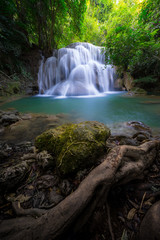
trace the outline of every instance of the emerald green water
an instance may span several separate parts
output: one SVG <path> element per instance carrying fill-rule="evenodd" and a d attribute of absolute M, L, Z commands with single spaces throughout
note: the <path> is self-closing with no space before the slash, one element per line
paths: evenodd
<path fill-rule="evenodd" d="M 160 128 L 160 97 L 154 97 L 150 96 L 146 97 L 126 97 L 122 96 L 122 93 L 116 93 L 112 94 L 107 94 L 101 97 L 72 98 L 64 98 L 60 99 L 51 97 L 41 97 L 39 96 L 23 98 L 15 101 L 4 104 L 0 109 L 14 108 L 23 113 L 28 112 L 37 113 L 54 114 L 63 113 L 70 114 L 71 118 L 73 121 L 77 119 L 84 120 L 96 120 L 104 123 L 105 124 L 110 124 L 129 121 L 135 120 L 136 121 L 141 121 L 150 126 L 151 127 Z"/>

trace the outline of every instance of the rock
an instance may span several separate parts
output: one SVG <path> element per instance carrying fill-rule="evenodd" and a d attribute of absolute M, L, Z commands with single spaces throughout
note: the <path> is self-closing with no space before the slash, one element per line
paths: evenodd
<path fill-rule="evenodd" d="M 59 202 L 63 200 L 63 199 L 62 195 L 58 194 L 55 190 L 52 190 L 51 192 L 50 190 L 49 197 L 48 196 L 50 204 L 52 204 L 52 206 L 54 206 L 58 204 Z"/>
<path fill-rule="evenodd" d="M 4 151 L 1 151 L 0 149 L 0 163 L 2 163 L 4 161 L 6 161 L 4 160 L 8 158 L 8 154 Z"/>
<path fill-rule="evenodd" d="M 149 127 L 142 122 L 138 121 L 131 121 L 127 123 L 127 125 L 133 128 L 138 132 L 142 132 L 149 133 L 150 136 L 152 136 L 152 133 L 150 127 Z"/>
<path fill-rule="evenodd" d="M 123 80 L 121 78 L 117 78 L 114 82 L 114 87 L 115 91 L 120 91 L 125 90 Z"/>
<path fill-rule="evenodd" d="M 133 94 L 140 95 L 146 95 L 147 93 L 144 89 L 136 87 L 135 87 L 131 89 L 131 91 Z"/>
<path fill-rule="evenodd" d="M 136 134 L 132 137 L 137 139 L 137 141 L 142 142 L 146 140 L 150 140 L 151 139 L 151 135 L 148 133 L 140 132 Z"/>
<path fill-rule="evenodd" d="M 116 146 L 117 145 L 128 145 L 135 146 L 139 145 L 137 141 L 134 139 L 126 135 L 113 135 L 115 136 L 111 136 L 107 141 L 107 145 L 111 146 L 109 147 L 111 148 Z"/>
<path fill-rule="evenodd" d="M 0 115 L 0 124 L 4 126 L 7 126 L 12 124 L 20 120 L 19 114 L 18 111 L 14 110 L 16 111 L 8 112 L 1 112 Z"/>
<path fill-rule="evenodd" d="M 149 209 L 144 218 L 141 224 L 140 229 L 140 233 L 139 240 L 151 240 L 160 239 L 160 225 L 159 227 L 160 221 L 160 201 L 158 201 Z"/>
<path fill-rule="evenodd" d="M 73 189 L 73 185 L 66 179 L 64 179 L 59 185 L 59 187 L 61 192 L 64 196 L 68 196 L 72 191 Z"/>
<path fill-rule="evenodd" d="M 2 124 L 5 126 L 7 126 L 20 120 L 21 119 L 17 116 L 13 114 L 8 115 L 8 114 L 4 115 L 3 115 L 1 119 L 2 119 Z"/>
<path fill-rule="evenodd" d="M 13 166 L 7 167 L 6 169 L 6 167 L 0 171 L 0 189 L 3 191 L 7 191 L 16 187 L 18 186 L 16 185 L 21 185 L 22 181 L 26 178 L 29 173 L 30 168 L 28 163 L 26 162 L 28 161 L 24 161 L 20 163 Z"/>
<path fill-rule="evenodd" d="M 34 151 L 33 147 L 34 149 L 33 144 L 33 143 L 29 141 L 25 141 L 21 142 L 15 145 L 16 152 L 17 151 L 28 152 L 26 153 L 30 152 L 33 152 Z"/>
<path fill-rule="evenodd" d="M 55 166 L 55 161 L 54 163 L 53 158 L 49 153 L 48 155 L 47 151 L 43 151 L 39 153 L 38 153 L 36 157 L 38 161 L 38 165 L 42 167 L 42 168 L 46 168 Z"/>
<path fill-rule="evenodd" d="M 45 189 L 50 188 L 58 184 L 58 178 L 56 176 L 48 175 L 44 175 L 40 177 L 37 181 L 36 185 L 37 189 Z"/>
<path fill-rule="evenodd" d="M 56 166 L 59 172 L 62 176 L 70 174 L 75 173 L 80 170 L 82 170 L 93 165 L 101 155 L 105 152 L 106 148 L 105 143 L 107 139 L 110 135 L 110 131 L 104 124 L 94 121 L 85 121 L 87 122 L 82 122 L 78 124 L 65 124 L 61 126 L 54 129 L 51 129 L 43 133 L 35 139 L 35 145 L 39 151 L 47 150 L 53 157 L 56 163 Z"/>
<path fill-rule="evenodd" d="M 39 90 L 38 86 L 36 85 L 29 85 L 27 89 L 26 90 L 26 94 L 29 95 L 33 95 L 38 94 Z"/>

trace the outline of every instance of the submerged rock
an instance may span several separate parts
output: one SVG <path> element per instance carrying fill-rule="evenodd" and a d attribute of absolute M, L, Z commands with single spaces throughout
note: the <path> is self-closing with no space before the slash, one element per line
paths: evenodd
<path fill-rule="evenodd" d="M 107 139 L 110 135 L 110 131 L 104 124 L 94 121 L 85 121 L 87 122 L 82 122 L 78 124 L 65 124 L 61 126 L 54 129 L 51 129 L 43 133 L 35 139 L 35 145 L 39 151 L 47 150 L 50 154 L 51 153 L 56 163 L 56 166 L 61 175 L 67 175 L 78 171 L 87 167 L 92 166 L 101 155 L 105 152 L 106 148 L 105 143 Z"/>
<path fill-rule="evenodd" d="M 150 126 L 148 126 L 142 122 L 140 121 L 129 121 L 127 124 L 127 125 L 132 127 L 136 130 L 140 130 L 147 131 L 151 133 L 151 129 L 148 127 Z"/>

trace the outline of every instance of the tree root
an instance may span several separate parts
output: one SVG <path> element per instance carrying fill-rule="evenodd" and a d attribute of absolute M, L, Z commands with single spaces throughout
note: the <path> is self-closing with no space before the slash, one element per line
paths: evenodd
<path fill-rule="evenodd" d="M 36 208 L 24 209 L 21 207 L 20 202 L 16 201 L 17 202 L 12 202 L 12 205 L 13 209 L 17 216 L 31 216 L 35 218 L 37 218 L 41 216 L 47 212 L 47 211 L 40 209 Z"/>
<path fill-rule="evenodd" d="M 38 240 L 39 239 L 43 240 L 48 239 L 58 239 L 72 227 L 72 232 L 73 234 L 80 229 L 80 227 L 84 225 L 92 214 L 98 204 L 102 204 L 107 198 L 108 193 L 111 187 L 119 184 L 123 184 L 135 179 L 144 174 L 144 170 L 149 167 L 159 154 L 160 144 L 160 140 L 155 140 L 153 141 L 147 142 L 137 147 L 124 145 L 113 148 L 102 163 L 90 172 L 88 176 L 82 181 L 77 190 L 72 193 L 62 201 L 59 204 L 37 219 L 27 217 L 21 221 L 20 218 L 3 221 L 0 225 L 0 235 L 2 240 L 11 240 L 22 239 L 29 240 L 34 239 Z"/>
<path fill-rule="evenodd" d="M 111 221 L 110 213 L 110 209 L 107 201 L 106 206 L 107 211 L 108 221 L 109 229 L 112 240 L 115 240 L 113 231 Z"/>

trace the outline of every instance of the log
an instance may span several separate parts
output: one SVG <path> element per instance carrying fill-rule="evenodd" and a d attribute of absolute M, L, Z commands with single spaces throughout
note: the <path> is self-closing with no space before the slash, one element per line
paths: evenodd
<path fill-rule="evenodd" d="M 5 240 L 18 240 L 16 239 L 34 240 L 59 239 L 72 227 L 72 232 L 73 234 L 80 230 L 87 221 L 99 203 L 100 202 L 106 201 L 107 196 L 109 191 L 112 186 L 116 186 L 118 184 L 124 184 L 132 180 L 144 175 L 144 170 L 149 167 L 159 154 L 160 146 L 160 140 L 154 140 L 145 143 L 139 146 L 130 146 L 126 145 L 118 146 L 112 149 L 101 164 L 91 171 L 87 177 L 83 180 L 77 189 L 62 201 L 58 205 L 51 209 L 43 215 L 36 219 L 30 216 L 7 220 L 2 221 L 0 225 L 0 239 Z M 74 232 L 73 230 L 74 225 Z"/>

